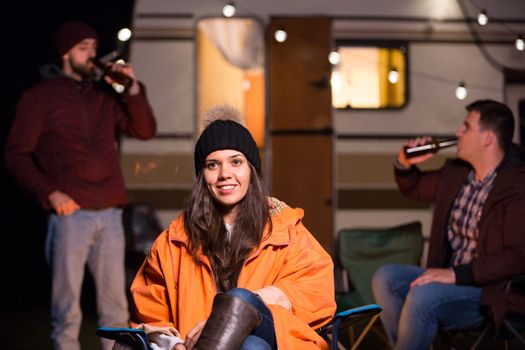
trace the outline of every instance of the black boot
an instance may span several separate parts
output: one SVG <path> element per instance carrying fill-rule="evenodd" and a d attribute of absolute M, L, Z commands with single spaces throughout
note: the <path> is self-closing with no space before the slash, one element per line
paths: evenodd
<path fill-rule="evenodd" d="M 197 350 L 238 350 L 241 346 L 245 339 L 261 322 L 261 316 L 255 307 L 240 298 L 226 294 L 217 294 L 214 299 L 211 313 L 194 348 Z"/>

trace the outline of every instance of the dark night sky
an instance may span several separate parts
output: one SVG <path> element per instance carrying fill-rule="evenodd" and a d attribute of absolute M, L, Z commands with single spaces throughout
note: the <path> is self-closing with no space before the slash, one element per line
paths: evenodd
<path fill-rule="evenodd" d="M 91 0 L 85 1 L 65 0 L 11 0 L 3 4 L 1 31 L 2 35 L 2 91 L 0 118 L 0 151 L 2 155 L 0 170 L 1 181 L 0 234 L 3 250 L 0 263 L 5 273 L 3 280 L 13 287 L 7 288 L 3 291 L 14 294 L 3 299 L 10 301 L 8 307 L 30 307 L 35 304 L 47 302 L 49 291 L 49 277 L 44 258 L 45 225 L 45 215 L 22 191 L 6 171 L 3 156 L 7 135 L 14 116 L 16 103 L 22 91 L 37 81 L 39 67 L 48 63 L 59 63 L 52 41 L 53 33 L 64 20 L 84 20 L 95 28 L 100 36 L 99 53 L 105 53 L 115 49 L 115 34 L 121 27 L 130 26 L 134 0 Z M 36 294 L 34 286 L 40 286 Z"/>

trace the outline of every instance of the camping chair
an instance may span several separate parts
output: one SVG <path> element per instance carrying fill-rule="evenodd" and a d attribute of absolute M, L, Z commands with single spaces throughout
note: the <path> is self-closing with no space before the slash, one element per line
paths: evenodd
<path fill-rule="evenodd" d="M 342 349 L 338 340 L 340 328 L 349 327 L 354 324 L 367 321 L 371 325 L 379 315 L 382 310 L 381 307 L 375 304 L 371 304 L 361 307 L 347 310 L 336 314 L 333 318 L 330 323 L 317 330 L 318 334 L 328 341 L 332 350 Z M 135 350 L 152 350 L 149 344 L 146 333 L 142 329 L 126 328 L 99 327 L 95 333 L 100 337 L 114 340 L 118 345 Z M 351 350 L 356 349 L 360 342 L 355 343 Z"/>
<path fill-rule="evenodd" d="M 124 209 L 122 218 L 126 241 L 125 251 L 126 271 L 126 283 L 128 291 L 136 272 L 146 257 L 155 239 L 162 231 L 162 227 L 155 208 L 151 203 L 130 203 Z"/>
<path fill-rule="evenodd" d="M 126 253 L 130 255 L 135 254 L 139 254 L 142 260 L 148 253 L 156 237 L 161 233 L 162 229 L 155 207 L 149 203 L 130 203 L 124 209 L 122 218 L 126 237 Z"/>
<path fill-rule="evenodd" d="M 337 239 L 337 254 L 335 258 L 335 265 L 339 267 L 342 278 L 348 279 L 348 286 L 339 281 L 339 285 L 345 286 L 344 290 L 339 290 L 337 300 L 338 311 L 355 307 L 359 305 L 368 304 L 375 302 L 371 288 L 372 278 L 376 270 L 383 265 L 389 263 L 397 263 L 419 265 L 423 249 L 422 225 L 418 220 L 401 225 L 387 228 L 353 228 L 340 230 Z M 389 347 L 389 341 L 381 328 L 373 327 L 372 331 Z M 352 335 L 356 327 L 351 327 L 349 331 L 351 345 L 354 341 Z"/>
<path fill-rule="evenodd" d="M 487 315 L 487 321 L 480 327 L 476 329 L 456 331 L 452 331 L 440 330 L 438 340 L 448 346 L 452 346 L 456 349 L 467 349 L 474 350 L 490 344 L 503 343 L 505 349 L 510 349 L 509 344 L 514 341 L 519 348 L 525 348 L 525 315 L 513 313 L 507 313 L 500 327 L 496 330 L 494 321 Z M 517 290 L 521 293 L 525 293 L 525 276 L 520 276 L 513 279 L 510 283 L 510 288 Z"/>

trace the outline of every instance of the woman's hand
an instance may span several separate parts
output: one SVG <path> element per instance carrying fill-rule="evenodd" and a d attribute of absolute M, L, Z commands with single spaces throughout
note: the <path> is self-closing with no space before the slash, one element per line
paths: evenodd
<path fill-rule="evenodd" d="M 206 322 L 206 320 L 202 321 L 201 321 L 194 326 L 188 333 L 185 340 L 184 347 L 177 347 L 182 344 L 180 344 L 176 345 L 175 349 L 178 350 L 190 350 L 193 348 L 201 334 L 202 330 L 203 329 Z"/>

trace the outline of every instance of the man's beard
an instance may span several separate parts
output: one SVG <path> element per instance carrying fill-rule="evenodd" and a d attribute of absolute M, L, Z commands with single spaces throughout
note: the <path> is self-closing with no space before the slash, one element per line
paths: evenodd
<path fill-rule="evenodd" d="M 98 78 L 98 73 L 94 65 L 92 65 L 88 66 L 88 63 L 81 64 L 75 61 L 70 57 L 69 60 L 70 65 L 72 70 L 77 74 L 79 74 L 82 78 L 82 80 L 86 80 L 90 81 L 97 80 Z"/>

